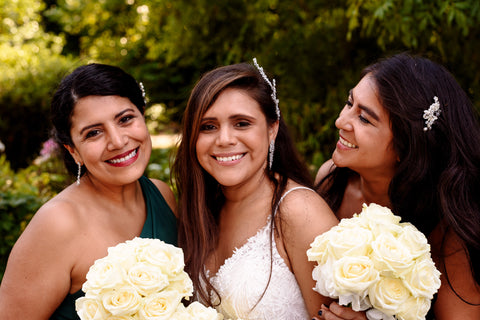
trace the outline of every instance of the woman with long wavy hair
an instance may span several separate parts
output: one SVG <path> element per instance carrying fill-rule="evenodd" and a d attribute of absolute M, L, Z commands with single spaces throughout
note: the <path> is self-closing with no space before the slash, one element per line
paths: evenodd
<path fill-rule="evenodd" d="M 316 236 L 339 222 L 324 200 L 312 190 L 312 180 L 306 167 L 299 158 L 280 113 L 275 82 L 271 81 L 255 61 L 256 68 L 246 63 L 221 67 L 207 73 L 198 82 L 192 92 L 184 115 L 182 136 L 173 170 L 179 196 L 179 244 L 185 252 L 186 270 L 193 280 L 197 297 L 205 303 L 216 306 L 227 318 L 258 319 L 310 319 L 327 299 L 312 290 L 314 283 L 311 275 L 314 265 L 307 260 L 306 251 Z"/>

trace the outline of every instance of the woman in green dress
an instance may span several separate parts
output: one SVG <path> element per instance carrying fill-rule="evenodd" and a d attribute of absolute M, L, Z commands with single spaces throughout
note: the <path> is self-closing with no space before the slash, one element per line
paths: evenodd
<path fill-rule="evenodd" d="M 83 295 L 81 289 L 90 266 L 98 259 L 107 255 L 107 248 L 135 237 L 158 238 L 168 243 L 176 244 L 175 198 L 169 186 L 164 182 L 146 178 L 143 174 L 148 163 L 152 148 L 151 141 L 144 119 L 145 101 L 143 87 L 137 83 L 133 77 L 116 67 L 99 64 L 90 64 L 78 68 L 62 81 L 52 100 L 52 117 L 54 138 L 64 151 L 65 166 L 78 179 L 40 208 L 16 243 L 11 253 L 0 289 L 0 313 L 3 319 L 78 319 L 74 305 L 75 299 Z"/>

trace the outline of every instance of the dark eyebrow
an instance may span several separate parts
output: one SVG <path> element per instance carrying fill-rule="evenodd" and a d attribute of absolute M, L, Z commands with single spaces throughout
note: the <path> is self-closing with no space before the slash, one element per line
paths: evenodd
<path fill-rule="evenodd" d="M 245 118 L 254 120 L 255 118 L 249 115 L 243 114 L 236 114 L 229 116 L 229 119 L 232 120 L 239 118 Z M 207 121 L 216 120 L 216 118 L 214 117 L 205 117 L 201 119 L 203 120 L 201 121 Z"/>
<path fill-rule="evenodd" d="M 381 120 L 380 119 L 378 115 L 370 108 L 366 106 L 358 104 L 358 108 L 364 111 L 370 116 L 377 121 Z M 353 101 L 353 92 L 351 89 L 349 92 L 349 97 L 351 97 Z"/>
<path fill-rule="evenodd" d="M 361 105 L 357 106 L 362 110 L 364 111 L 373 118 L 377 121 L 381 120 L 380 119 L 378 115 L 371 109 L 365 106 Z"/>
<path fill-rule="evenodd" d="M 124 114 L 127 112 L 131 111 L 135 111 L 134 110 L 133 108 L 128 108 L 123 110 L 114 116 L 114 118 L 115 120 L 119 118 Z M 101 125 L 101 123 L 94 123 L 96 124 L 89 125 L 85 127 L 80 130 L 80 135 L 82 135 L 84 131 L 88 130 L 90 129 Z"/>

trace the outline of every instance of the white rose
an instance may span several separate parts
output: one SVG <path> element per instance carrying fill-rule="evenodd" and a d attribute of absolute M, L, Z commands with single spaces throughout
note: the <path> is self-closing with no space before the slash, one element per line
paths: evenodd
<path fill-rule="evenodd" d="M 170 278 L 169 290 L 176 290 L 182 296 L 187 299 L 193 294 L 193 282 L 185 271 L 180 272 L 177 276 L 173 277 Z"/>
<path fill-rule="evenodd" d="M 101 301 L 97 299 L 84 297 L 79 297 L 75 302 L 75 307 L 78 314 L 81 320 L 102 320 L 107 317 L 107 313 L 103 306 Z"/>
<path fill-rule="evenodd" d="M 397 276 L 401 276 L 407 273 L 413 266 L 415 261 L 409 250 L 409 247 L 400 241 L 390 233 L 383 233 L 378 235 L 371 245 L 372 249 L 371 258 L 375 264 L 376 268 L 379 270 L 388 270 L 393 272 Z"/>
<path fill-rule="evenodd" d="M 170 276 L 175 275 L 179 273 L 183 270 L 184 266 L 184 257 L 182 249 L 166 243 L 157 239 L 153 239 L 158 241 L 152 241 L 148 247 L 140 252 L 138 252 L 138 257 L 141 261 L 145 261 L 153 265 L 160 267 L 162 271 L 166 274 Z"/>
<path fill-rule="evenodd" d="M 117 316 L 111 315 L 104 319 L 107 320 L 135 320 L 138 319 L 134 316 L 125 315 L 123 316 Z"/>
<path fill-rule="evenodd" d="M 191 315 L 192 319 L 203 320 L 222 320 L 223 316 L 220 314 L 214 309 L 210 307 L 207 307 L 198 302 L 194 302 L 191 304 L 186 308 L 188 313 Z"/>
<path fill-rule="evenodd" d="M 136 313 L 140 307 L 142 302 L 141 296 L 137 292 L 135 289 L 129 286 L 121 287 L 104 291 L 102 297 L 102 302 L 106 310 L 107 310 L 113 315 L 121 316 L 124 315 L 130 315 Z"/>
<path fill-rule="evenodd" d="M 314 290 L 324 296 L 333 298 L 335 299 L 339 297 L 339 294 L 336 289 L 333 279 L 333 263 L 329 260 L 324 264 L 315 266 L 312 272 L 312 277 L 316 282 Z"/>
<path fill-rule="evenodd" d="M 430 246 L 427 241 L 427 239 L 423 233 L 419 231 L 416 227 L 409 223 L 401 223 L 402 231 L 398 237 L 399 241 L 403 243 L 408 247 L 411 255 L 414 259 L 430 252 Z"/>
<path fill-rule="evenodd" d="M 327 250 L 330 239 L 328 238 L 328 234 L 323 233 L 323 234 L 317 236 L 311 244 L 309 250 L 308 248 L 307 253 L 308 261 L 316 261 L 319 263 L 325 263 L 327 258 L 328 254 Z"/>
<path fill-rule="evenodd" d="M 440 286 L 440 272 L 436 269 L 435 265 L 431 259 L 429 255 L 425 254 L 424 256 L 418 259 L 410 272 L 406 274 L 404 279 L 405 285 L 411 292 L 413 296 L 418 297 L 424 297 L 429 299 L 433 299 L 433 295 L 436 293 Z"/>
<path fill-rule="evenodd" d="M 328 253 L 337 260 L 346 255 L 349 256 L 366 256 L 371 249 L 370 244 L 373 239 L 373 233 L 369 230 L 358 226 L 346 227 L 342 227 L 336 226 L 339 228 L 332 229 L 326 232 L 327 236 L 329 240 L 328 245 Z"/>
<path fill-rule="evenodd" d="M 424 320 L 431 306 L 431 299 L 410 297 L 402 304 L 396 316 L 400 320 Z"/>
<path fill-rule="evenodd" d="M 136 252 L 136 248 L 134 244 L 131 240 L 125 241 L 127 242 L 120 243 L 113 247 L 108 247 L 108 253 L 107 258 L 114 263 L 115 263 L 125 269 L 128 269 L 137 262 Z"/>
<path fill-rule="evenodd" d="M 351 306 L 351 308 L 355 311 L 363 311 L 368 309 L 372 307 L 372 306 L 367 295 L 362 297 L 352 294 L 343 294 L 338 297 L 338 302 L 340 305 L 347 306 Z M 369 320 L 371 320 L 370 317 Z"/>
<path fill-rule="evenodd" d="M 337 261 L 333 265 L 333 276 L 336 289 L 341 295 L 348 294 L 354 294 L 364 298 L 367 293 L 367 289 L 375 282 L 379 280 L 379 276 L 378 272 L 375 268 L 373 262 L 367 257 L 352 257 L 346 256 Z"/>
<path fill-rule="evenodd" d="M 170 320 L 195 320 L 195 318 L 191 318 L 193 317 L 188 313 L 186 308 L 185 307 L 182 303 L 180 303 L 175 311 L 169 319 Z"/>
<path fill-rule="evenodd" d="M 401 217 L 394 215 L 392 211 L 388 208 L 374 203 L 367 205 L 364 203 L 362 206 L 362 211 L 360 215 L 367 220 L 382 224 L 397 224 L 401 221 Z"/>
<path fill-rule="evenodd" d="M 389 232 L 395 235 L 401 232 L 402 229 L 398 222 L 402 219 L 398 216 L 395 216 L 389 208 L 378 205 L 374 203 L 369 204 L 367 207 L 364 203 L 361 214 L 359 215 L 360 221 L 360 225 L 366 225 L 368 229 L 372 231 L 374 235 Z"/>
<path fill-rule="evenodd" d="M 103 289 L 107 289 L 114 288 L 122 284 L 126 275 L 126 271 L 119 265 L 114 261 L 107 257 L 100 259 L 96 260 L 89 270 L 86 276 L 87 281 L 82 285 L 82 290 L 87 293 L 90 291 L 98 292 Z"/>
<path fill-rule="evenodd" d="M 157 266 L 153 266 L 147 263 L 140 262 L 132 266 L 128 271 L 128 281 L 141 295 L 145 296 L 149 294 L 157 292 L 165 288 L 169 283 L 168 276 L 161 271 Z"/>
<path fill-rule="evenodd" d="M 389 278 L 382 278 L 371 287 L 370 286 L 368 295 L 371 303 L 373 307 L 377 309 L 390 316 L 395 315 L 399 311 L 400 307 L 410 296 L 409 290 L 405 287 L 401 279 Z"/>
<path fill-rule="evenodd" d="M 182 296 L 178 292 L 170 290 L 166 290 L 161 292 L 153 294 L 145 298 L 143 306 L 139 309 L 139 320 L 158 320 L 169 319 L 174 313 L 178 306 L 181 302 Z"/>

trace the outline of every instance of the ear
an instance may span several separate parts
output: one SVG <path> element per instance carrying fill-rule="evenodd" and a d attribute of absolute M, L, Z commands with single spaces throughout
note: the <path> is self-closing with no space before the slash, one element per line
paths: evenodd
<path fill-rule="evenodd" d="M 276 137 L 278 133 L 279 127 L 279 122 L 278 120 L 276 121 L 270 125 L 268 130 L 269 132 L 269 141 L 275 141 Z"/>
<path fill-rule="evenodd" d="M 76 163 L 78 163 L 82 164 L 81 158 L 80 157 L 78 153 L 74 147 L 66 144 L 62 145 L 66 148 Z"/>

